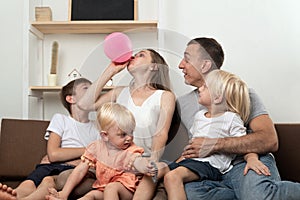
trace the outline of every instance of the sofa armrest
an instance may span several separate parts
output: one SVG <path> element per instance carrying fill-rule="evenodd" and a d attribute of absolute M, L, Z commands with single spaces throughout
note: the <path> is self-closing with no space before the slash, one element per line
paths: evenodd
<path fill-rule="evenodd" d="M 276 152 L 274 154 L 276 161 L 277 166 L 282 179 L 282 180 L 286 180 L 300 182 L 300 175 L 299 171 L 300 167 L 300 147 L 299 143 L 300 139 L 300 124 L 275 124 L 275 127 L 278 135 L 279 143 L 279 150 Z"/>
<path fill-rule="evenodd" d="M 33 120 L 11 119 L 2 119 L 1 123 L 0 144 L 0 178 L 7 177 L 24 177 L 28 176 L 31 171 L 34 170 L 36 164 L 38 164 L 43 156 L 46 154 L 46 141 L 43 137 L 50 121 Z"/>

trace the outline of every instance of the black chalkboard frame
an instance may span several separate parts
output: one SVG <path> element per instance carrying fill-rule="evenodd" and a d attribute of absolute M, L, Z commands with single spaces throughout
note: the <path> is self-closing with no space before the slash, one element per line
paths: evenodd
<path fill-rule="evenodd" d="M 69 10 L 68 17 L 69 21 L 73 21 L 94 20 L 137 20 L 138 16 L 137 15 L 138 0 L 69 0 Z"/>

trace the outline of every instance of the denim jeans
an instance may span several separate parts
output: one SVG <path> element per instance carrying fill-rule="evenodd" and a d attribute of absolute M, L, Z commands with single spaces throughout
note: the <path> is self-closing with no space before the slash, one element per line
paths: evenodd
<path fill-rule="evenodd" d="M 271 176 L 258 175 L 252 170 L 248 171 L 246 176 L 243 175 L 243 171 L 246 163 L 244 162 L 240 163 L 236 165 L 227 173 L 222 176 L 222 181 L 213 181 L 207 180 L 195 182 L 192 182 L 185 184 L 185 188 L 188 200 L 233 200 L 237 199 L 244 200 L 300 200 L 300 184 L 298 183 L 287 181 L 281 181 L 276 165 L 274 158 L 271 154 L 266 154 L 268 155 L 260 156 L 260 160 L 270 169 Z"/>

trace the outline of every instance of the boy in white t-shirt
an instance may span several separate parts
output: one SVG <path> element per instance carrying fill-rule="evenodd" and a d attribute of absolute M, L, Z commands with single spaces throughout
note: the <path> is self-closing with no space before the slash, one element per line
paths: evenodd
<path fill-rule="evenodd" d="M 99 139 L 100 135 L 95 122 L 89 120 L 89 112 L 81 109 L 77 106 L 77 102 L 85 93 L 92 83 L 83 77 L 70 82 L 61 89 L 61 100 L 64 106 L 68 111 L 70 115 L 68 116 L 61 114 L 55 114 L 51 120 L 44 138 L 48 140 L 47 145 L 47 156 L 44 157 L 41 163 L 37 165 L 35 170 L 15 189 L 10 188 L 5 185 L 0 184 L 0 199 L 6 199 L 11 200 L 18 199 L 43 199 L 48 192 L 48 188 L 56 186 L 54 175 L 57 175 L 64 171 L 75 168 L 75 167 L 80 161 L 80 157 L 83 153 L 87 145 L 93 141 Z"/>

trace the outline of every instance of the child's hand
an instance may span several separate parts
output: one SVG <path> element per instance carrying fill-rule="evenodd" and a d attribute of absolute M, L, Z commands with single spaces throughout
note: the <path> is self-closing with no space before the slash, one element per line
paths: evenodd
<path fill-rule="evenodd" d="M 158 169 L 156 163 L 154 161 L 150 161 L 147 166 L 147 172 L 145 174 L 148 176 L 153 176 L 151 177 L 157 176 L 157 173 Z"/>
<path fill-rule="evenodd" d="M 45 155 L 42 159 L 40 163 L 41 164 L 50 164 L 50 162 L 48 156 L 49 155 Z"/>
<path fill-rule="evenodd" d="M 262 175 L 262 174 L 268 176 L 272 175 L 271 174 L 268 167 L 262 163 L 259 159 L 255 158 L 248 158 L 247 161 L 247 163 L 244 170 L 244 175 L 246 175 L 250 169 L 251 169 L 257 173 L 257 174 Z"/>
<path fill-rule="evenodd" d="M 95 168 L 94 169 L 96 168 L 96 164 L 89 160 L 83 156 L 81 156 L 81 161 L 84 162 L 88 162 L 88 166 L 91 168 Z"/>
<path fill-rule="evenodd" d="M 146 176 L 150 176 L 152 179 L 154 183 L 156 183 L 158 178 L 158 169 L 157 164 L 153 161 L 149 161 L 145 169 L 144 173 Z"/>

